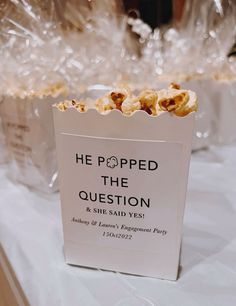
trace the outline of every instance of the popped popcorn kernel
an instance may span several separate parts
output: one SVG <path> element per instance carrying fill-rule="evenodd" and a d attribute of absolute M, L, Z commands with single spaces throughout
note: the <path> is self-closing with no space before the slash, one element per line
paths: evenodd
<path fill-rule="evenodd" d="M 57 108 L 61 111 L 66 111 L 68 109 L 68 105 L 67 101 L 63 101 L 65 102 L 61 102 L 57 104 Z"/>
<path fill-rule="evenodd" d="M 175 92 L 169 93 L 169 95 L 167 91 L 167 95 L 160 99 L 158 102 L 159 105 L 162 110 L 171 112 L 176 110 L 177 109 L 186 105 L 189 99 L 189 95 L 186 91 L 184 92 L 178 92 L 178 90 L 175 90 Z"/>
<path fill-rule="evenodd" d="M 141 110 L 141 105 L 140 101 L 136 100 L 138 99 L 127 98 L 122 104 L 121 107 L 121 111 L 126 115 L 131 115 L 134 111 Z"/>
<path fill-rule="evenodd" d="M 174 111 L 175 115 L 182 117 L 188 115 L 190 113 L 195 111 L 196 112 L 198 108 L 197 98 L 195 93 L 194 92 L 190 92 L 189 95 L 189 99 L 187 103 L 182 106 L 178 108 Z"/>
<path fill-rule="evenodd" d="M 83 112 L 87 111 L 87 107 L 85 103 L 86 102 L 80 101 L 78 101 L 78 102 L 74 100 L 72 100 L 72 104 L 79 112 Z"/>
<path fill-rule="evenodd" d="M 99 113 L 104 114 L 112 110 L 117 109 L 125 115 L 129 116 L 136 111 L 140 110 L 145 112 L 152 116 L 157 116 L 165 112 L 169 112 L 181 117 L 188 115 L 189 113 L 197 111 L 198 106 L 197 103 L 197 97 L 195 93 L 189 90 L 181 90 L 179 84 L 171 83 L 168 89 L 163 89 L 158 91 L 147 89 L 141 91 L 138 95 L 134 95 L 132 91 L 127 87 L 121 88 L 117 88 L 107 93 L 103 96 L 94 101 L 88 97 L 85 101 L 80 101 L 74 100 L 61 102 L 57 106 L 59 110 L 64 111 L 70 108 L 74 108 L 81 112 L 85 112 L 89 109 L 96 109 Z"/>
<path fill-rule="evenodd" d="M 113 109 L 116 109 L 116 104 L 114 102 L 110 101 L 108 97 L 104 97 L 97 99 L 95 103 L 95 108 L 96 108 L 98 112 L 103 113 L 109 111 Z"/>
<path fill-rule="evenodd" d="M 172 82 L 169 86 L 170 89 L 178 89 L 178 91 L 181 87 L 179 84 Z"/>
<path fill-rule="evenodd" d="M 110 95 L 112 100 L 113 100 L 115 104 L 117 109 L 121 110 L 121 106 L 126 97 L 124 94 L 117 92 L 112 92 Z"/>
<path fill-rule="evenodd" d="M 197 104 L 195 104 L 191 106 L 185 105 L 185 106 L 174 111 L 175 115 L 182 117 L 186 116 L 187 115 L 192 112 L 197 111 L 198 107 Z"/>
<path fill-rule="evenodd" d="M 123 87 L 125 88 L 119 88 L 112 91 L 108 94 L 108 99 L 113 103 L 116 105 L 116 109 L 120 110 L 121 112 L 121 106 L 123 102 L 124 102 L 126 98 L 131 96 L 131 90 L 127 87 Z"/>
<path fill-rule="evenodd" d="M 141 110 L 143 110 L 147 112 L 148 114 L 153 115 L 157 115 L 157 106 L 156 108 L 158 96 L 156 92 L 153 90 L 145 90 L 141 92 L 138 98 L 141 104 Z"/>

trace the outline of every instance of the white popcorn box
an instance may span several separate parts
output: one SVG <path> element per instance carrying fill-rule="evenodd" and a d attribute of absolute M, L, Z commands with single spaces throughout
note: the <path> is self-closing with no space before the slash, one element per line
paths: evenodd
<path fill-rule="evenodd" d="M 116 109 L 103 116 L 92 108 L 83 114 L 72 108 L 60 112 L 56 105 L 53 108 L 57 151 L 59 166 L 59 178 L 61 198 L 65 256 L 68 264 L 97 268 L 172 280 L 176 280 L 178 275 L 179 260 L 183 219 L 194 123 L 195 113 L 191 113 L 185 117 L 178 117 L 165 112 L 157 117 L 152 117 L 142 111 L 138 111 L 128 118 Z"/>
<path fill-rule="evenodd" d="M 36 97 L 23 99 L 19 97 L 14 98 L 9 96 L 4 98 L 3 102 L 0 107 L 1 112 L 6 143 L 6 148 L 9 161 L 8 170 L 8 174 L 11 179 L 38 190 L 45 192 L 53 192 L 58 190 L 58 171 L 57 167 L 55 143 L 53 120 L 52 109 L 52 105 L 63 97 L 54 97 L 50 96 L 42 98 Z"/>
<path fill-rule="evenodd" d="M 161 88 L 166 88 L 172 82 L 181 84 L 181 88 L 187 88 L 192 91 L 196 92 L 198 99 L 198 110 L 196 114 L 195 125 L 193 136 L 192 150 L 196 151 L 201 149 L 205 149 L 215 142 L 216 135 L 217 113 L 215 105 L 215 101 L 212 101 L 212 78 L 205 76 L 198 76 L 194 75 L 190 76 L 186 75 L 176 76 L 169 75 L 157 82 Z"/>
<path fill-rule="evenodd" d="M 3 164 L 7 162 L 6 145 L 5 140 L 5 136 L 3 130 L 3 126 L 2 122 L 1 113 L 0 114 L 0 164 Z M 3 98 L 1 99 L 0 97 L 0 108 L 1 106 L 2 101 L 3 103 Z"/>
<path fill-rule="evenodd" d="M 211 82 L 211 100 L 214 105 L 216 111 L 217 117 L 216 123 L 215 125 L 215 129 L 217 133 L 215 141 L 218 144 L 229 144 L 235 142 L 236 138 L 236 119 L 235 121 L 236 113 L 236 79 L 231 79 L 214 80 L 214 78 Z"/>
<path fill-rule="evenodd" d="M 199 101 L 198 106 L 198 111 L 196 114 L 196 120 L 194 132 L 192 149 L 195 150 L 203 149 L 209 147 L 213 143 L 216 136 L 216 131 L 215 127 L 217 119 L 216 118 L 216 110 L 213 102 L 215 102 L 211 100 L 211 89 L 212 87 L 211 78 L 194 78 L 187 81 L 181 83 L 181 87 L 190 89 L 196 93 Z"/>

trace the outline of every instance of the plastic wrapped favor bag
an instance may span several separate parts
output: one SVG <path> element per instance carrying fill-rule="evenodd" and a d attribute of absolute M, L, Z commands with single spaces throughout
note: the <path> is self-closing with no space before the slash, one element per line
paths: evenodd
<path fill-rule="evenodd" d="M 9 159 L 9 167 L 8 171 L 10 178 L 26 185 L 44 192 L 52 192 L 58 190 L 58 184 L 57 180 L 58 174 L 55 153 L 55 145 L 52 112 L 52 105 L 61 99 L 49 96 L 42 98 L 33 97 L 31 98 L 23 98 L 5 97 L 1 107 L 1 111 L 8 155 Z"/>

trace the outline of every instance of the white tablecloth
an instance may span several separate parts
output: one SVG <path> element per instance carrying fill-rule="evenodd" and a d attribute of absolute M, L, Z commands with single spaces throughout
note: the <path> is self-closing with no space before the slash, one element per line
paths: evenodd
<path fill-rule="evenodd" d="M 184 226 L 180 276 L 177 282 L 168 281 L 127 275 L 66 265 L 64 261 L 63 250 L 62 228 L 60 214 L 59 195 L 45 196 L 37 194 L 20 185 L 15 185 L 6 178 L 6 167 L 0 167 L 0 239 L 6 255 L 31 305 L 36 306 L 125 306 L 143 306 L 147 305 L 164 306 L 236 306 L 236 146 L 231 146 L 195 153 L 192 157 Z"/>

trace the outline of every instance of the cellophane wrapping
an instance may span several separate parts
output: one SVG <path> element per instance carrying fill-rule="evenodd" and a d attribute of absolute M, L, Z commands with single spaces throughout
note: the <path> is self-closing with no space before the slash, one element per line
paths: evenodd
<path fill-rule="evenodd" d="M 121 63 L 125 61 L 126 54 L 124 46 L 126 44 L 128 49 L 133 49 L 131 38 L 126 30 L 126 17 L 120 14 L 120 7 L 118 1 L 107 1 L 92 3 L 88 1 L 80 1 L 79 5 L 76 1 L 48 1 L 47 4 L 34 0 L 30 1 L 10 0 L 2 3 L 0 9 L 1 18 L 0 29 L 1 49 L 1 75 L 0 90 L 4 100 L 1 106 L 1 113 L 6 141 L 6 148 L 10 160 L 9 167 L 9 176 L 15 180 L 42 191 L 54 191 L 58 189 L 54 134 L 51 106 L 55 103 L 70 97 L 78 97 L 91 83 L 110 83 L 112 77 L 114 82 L 121 81 L 124 70 Z"/>
<path fill-rule="evenodd" d="M 7 161 L 6 144 L 5 141 L 5 135 L 3 131 L 3 124 L 1 116 L 0 117 L 0 164 L 5 164 Z M 3 98 L 0 98 L 0 107 L 3 102 Z"/>
<path fill-rule="evenodd" d="M 231 0 L 221 0 L 217 1 L 213 0 L 202 1 L 196 0 L 185 1 L 182 17 L 178 20 L 174 20 L 172 24 L 153 31 L 149 28 L 140 20 L 130 20 L 129 22 L 135 31 L 139 33 L 142 46 L 142 53 L 141 60 L 142 74 L 146 76 L 144 83 L 152 84 L 151 87 L 160 87 L 165 86 L 171 82 L 181 83 L 182 87 L 196 91 L 199 102 L 199 108 L 197 116 L 194 141 L 193 145 L 195 149 L 205 148 L 214 143 L 230 143 L 236 139 L 234 125 L 227 123 L 227 117 L 231 123 L 233 114 L 235 115 L 235 102 L 236 89 L 235 85 L 236 75 L 236 51 L 229 53 L 235 43 L 236 35 L 236 2 Z"/>
<path fill-rule="evenodd" d="M 209 0 L 205 1 L 191 0 L 185 2 L 182 17 L 168 25 L 153 30 L 141 20 L 128 17 L 124 14 L 123 1 L 115 0 L 90 1 L 84 0 L 51 0 L 46 2 L 35 0 L 5 0 L 0 3 L 0 54 L 1 58 L 0 93 L 6 101 L 15 100 L 17 104 L 28 105 L 30 114 L 33 101 L 34 108 L 33 113 L 41 116 L 35 116 L 39 126 L 52 130 L 52 123 L 48 116 L 49 109 L 39 112 L 37 106 L 42 102 L 51 100 L 59 101 L 60 92 L 47 90 L 51 88 L 66 87 L 67 97 L 80 97 L 93 84 L 112 86 L 119 84 L 128 84 L 134 88 L 150 88 L 158 89 L 172 82 L 180 83 L 184 87 L 197 92 L 199 104 L 194 141 L 194 149 L 206 148 L 213 143 L 227 143 L 235 140 L 234 125 L 228 122 L 234 122 L 233 115 L 235 108 L 235 85 L 236 65 L 234 56 L 228 56 L 234 43 L 236 34 L 236 3 L 232 0 Z M 53 137 L 43 139 L 35 128 L 33 138 L 38 139 L 38 146 L 48 141 L 48 149 L 41 156 L 41 165 L 46 165 L 46 161 L 54 156 L 55 149 Z M 49 175 L 47 165 L 44 171 L 48 187 L 57 170 L 56 165 Z M 25 175 L 12 156 L 15 173 Z M 11 107 L 5 107 L 4 116 L 11 115 Z M 27 161 L 25 167 L 31 164 L 30 170 L 35 163 Z M 5 136 L 10 135 L 5 124 Z M 33 124 L 33 120 L 29 120 L 29 124 Z M 18 113 L 18 107 L 14 110 Z"/>
<path fill-rule="evenodd" d="M 56 191 L 58 187 L 58 175 L 56 159 L 54 135 L 54 131 L 52 123 L 53 120 L 52 115 L 51 108 L 57 99 L 50 96 L 43 99 L 37 98 L 27 98 L 23 99 L 14 97 L 5 97 L 0 109 L 3 119 L 3 127 L 5 131 L 8 156 L 10 161 L 9 166 L 9 175 L 12 180 L 20 182 L 35 189 L 46 192 Z"/>

